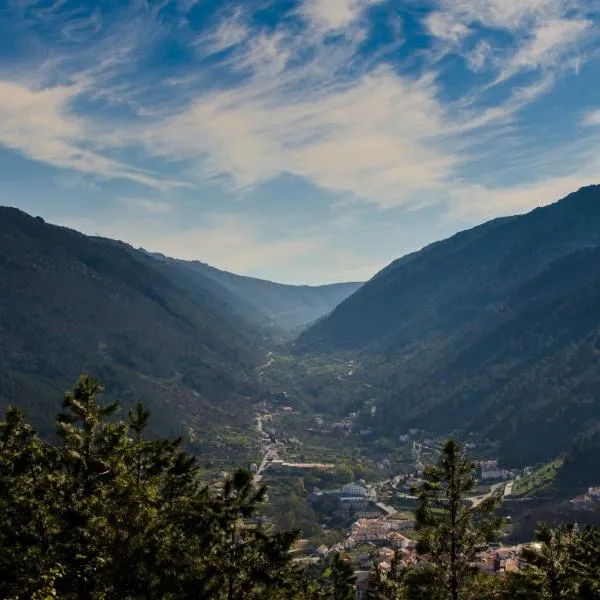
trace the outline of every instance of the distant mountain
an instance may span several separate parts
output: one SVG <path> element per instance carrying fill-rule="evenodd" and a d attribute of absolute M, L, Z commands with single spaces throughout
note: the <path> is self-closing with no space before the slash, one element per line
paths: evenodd
<path fill-rule="evenodd" d="M 289 332 L 309 325 L 328 314 L 340 303 L 361 287 L 362 283 L 352 282 L 316 286 L 300 285 L 287 285 L 251 277 L 238 275 L 219 269 L 198 261 L 186 261 L 171 259 L 154 254 L 155 257 L 167 260 L 170 264 L 189 269 L 205 278 L 211 279 L 243 301 L 246 305 L 243 314 L 255 323 L 264 325 L 266 321 L 271 325 Z M 253 315 L 248 310 L 248 304 L 254 311 Z"/>
<path fill-rule="evenodd" d="M 600 186 L 584 188 L 559 202 L 519 216 L 495 220 L 393 262 L 334 311 L 300 336 L 295 345 L 299 351 L 341 351 L 362 357 L 380 407 L 371 424 L 391 437 L 410 424 L 446 433 L 452 430 L 474 431 L 502 443 L 500 454 L 507 462 L 518 463 L 548 459 L 568 448 L 577 435 L 594 428 L 600 419 Z"/>
<path fill-rule="evenodd" d="M 64 391 L 73 384 L 80 371 L 90 371 L 105 383 L 109 395 L 128 403 L 143 398 L 153 411 L 163 434 L 183 434 L 196 443 L 195 449 L 209 453 L 228 442 L 228 454 L 235 460 L 236 446 L 225 439 L 229 430 L 247 430 L 251 425 L 252 402 L 260 392 L 253 372 L 263 352 L 253 325 L 243 318 L 241 301 L 207 277 L 203 282 L 199 275 L 192 281 L 175 269 L 167 269 L 153 258 L 122 243 L 84 235 L 65 228 L 51 225 L 12 208 L 0 208 L 0 397 L 0 411 L 10 402 L 27 407 L 31 415 L 46 429 Z"/>

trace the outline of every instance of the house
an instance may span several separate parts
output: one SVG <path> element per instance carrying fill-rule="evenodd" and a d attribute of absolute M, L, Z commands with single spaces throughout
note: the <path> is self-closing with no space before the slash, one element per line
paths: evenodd
<path fill-rule="evenodd" d="M 574 510 L 585 510 L 589 508 L 592 503 L 592 499 L 587 495 L 582 495 L 576 497 L 570 501 Z"/>
<path fill-rule="evenodd" d="M 600 486 L 595 486 L 597 487 L 589 487 L 587 493 L 587 495 L 591 498 L 595 500 L 600 500 Z"/>
<path fill-rule="evenodd" d="M 354 573 L 356 580 L 355 587 L 356 585 L 357 599 L 360 600 L 364 600 L 367 596 L 370 583 L 370 571 L 367 570 L 363 571 L 358 571 Z"/>
<path fill-rule="evenodd" d="M 497 461 L 486 461 L 486 463 L 482 463 L 481 468 L 481 480 L 502 480 L 510 478 L 511 472 L 507 470 L 503 469 L 499 469 L 497 466 Z"/>
<path fill-rule="evenodd" d="M 395 548 L 405 549 L 410 547 L 414 545 L 414 541 L 410 539 L 397 532 L 393 532 L 389 534 L 389 540 Z"/>
<path fill-rule="evenodd" d="M 391 569 L 391 565 L 390 562 L 386 561 L 381 561 L 377 566 L 378 570 L 383 573 L 389 573 Z"/>
<path fill-rule="evenodd" d="M 382 561 L 386 561 L 391 562 L 394 558 L 395 554 L 394 550 L 388 547 L 383 547 L 378 550 L 377 555 L 378 559 Z"/>

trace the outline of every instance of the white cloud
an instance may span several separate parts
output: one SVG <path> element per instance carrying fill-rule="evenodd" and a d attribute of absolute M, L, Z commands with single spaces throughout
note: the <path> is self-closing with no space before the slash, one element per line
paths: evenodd
<path fill-rule="evenodd" d="M 301 8 L 301 12 L 305 18 L 315 26 L 327 30 L 341 30 L 359 19 L 363 13 L 368 7 L 383 1 L 384 0 L 305 0 Z"/>
<path fill-rule="evenodd" d="M 572 55 L 578 58 L 573 64 L 577 68 L 586 60 L 585 43 L 591 32 L 591 15 L 597 15 L 595 0 L 438 0 L 437 9 L 425 18 L 425 25 L 431 35 L 443 44 L 442 54 L 455 53 L 463 56 L 469 68 L 477 72 L 492 59 L 491 64 L 497 66 L 498 74 L 489 85 L 494 85 L 507 80 L 521 72 L 539 69 L 549 70 L 562 68 Z M 466 47 L 465 40 L 475 30 L 480 39 L 474 49 Z M 492 36 L 490 31 L 501 31 L 511 38 Z"/>
<path fill-rule="evenodd" d="M 186 259 L 200 259 L 223 269 L 245 273 L 261 268 L 271 269 L 296 263 L 310 254 L 314 260 L 323 248 L 325 240 L 319 237 L 311 238 L 269 240 L 267 235 L 247 219 L 233 217 L 209 218 L 207 223 L 202 227 L 185 230 L 166 236 L 159 236 L 154 239 L 145 240 L 146 247 L 168 254 Z"/>
<path fill-rule="evenodd" d="M 159 215 L 165 215 L 170 213 L 173 208 L 172 204 L 154 199 L 141 197 L 119 197 L 118 200 L 124 205 L 132 209 Z"/>
<path fill-rule="evenodd" d="M 577 0 L 441 0 L 438 4 L 441 11 L 451 23 L 461 23 L 465 25 L 478 24 L 487 28 L 512 31 L 528 29 L 537 24 L 563 17 L 572 9 L 581 6 L 581 2 Z"/>
<path fill-rule="evenodd" d="M 241 190 L 259 185 L 286 172 L 305 178 L 326 189 L 351 195 L 384 206 L 406 203 L 417 191 L 439 187 L 451 171 L 457 159 L 439 140 L 447 128 L 443 111 L 435 99 L 436 89 L 432 82 L 403 79 L 386 70 L 381 70 L 333 91 L 306 88 L 302 96 L 290 98 L 281 88 L 263 87 L 262 83 L 253 81 L 234 91 L 216 92 L 200 97 L 182 113 L 145 130 L 141 137 L 151 153 L 199 160 L 197 167 L 204 178 L 227 180 L 233 188 Z"/>
<path fill-rule="evenodd" d="M 159 179 L 151 174 L 119 162 L 89 148 L 90 144 L 93 140 L 93 132 L 88 129 L 84 119 L 73 115 L 71 104 L 79 97 L 83 90 L 83 85 L 57 86 L 46 88 L 36 88 L 12 81 L 0 80 L 0 144 L 17 151 L 33 160 L 43 162 L 56 167 L 109 178 L 125 179 L 160 189 L 167 189 L 181 185 L 177 182 Z"/>
<path fill-rule="evenodd" d="M 589 112 L 585 114 L 581 124 L 588 126 L 600 126 L 600 110 L 598 109 Z"/>
<path fill-rule="evenodd" d="M 580 174 L 552 177 L 526 183 L 493 188 L 482 185 L 473 184 L 459 185 L 449 190 L 450 197 L 448 218 L 454 221 L 464 221 L 473 224 L 496 217 L 522 213 L 554 202 L 584 186 L 598 184 L 599 177 L 587 169 Z"/>
<path fill-rule="evenodd" d="M 516 49 L 499 68 L 505 79 L 525 70 L 541 69 L 541 73 L 494 104 L 481 102 L 482 88 L 465 90 L 456 102 L 444 102 L 439 74 L 430 64 L 429 71 L 410 74 L 356 55 L 367 29 L 367 9 L 381 0 L 305 0 L 295 14 L 294 25 L 255 29 L 248 7 L 232 11 L 206 31 L 196 32 L 187 71 L 167 72 L 165 78 L 135 71 L 150 45 L 162 42 L 166 25 L 145 8 L 86 50 L 79 75 L 56 79 L 81 83 L 38 87 L 6 79 L 0 82 L 0 95 L 6 100 L 0 108 L 0 142 L 35 160 L 88 175 L 125 179 L 164 190 L 183 184 L 131 166 L 123 158 L 130 150 L 141 165 L 144 158 L 163 159 L 164 173 L 174 170 L 203 181 L 217 182 L 239 194 L 284 174 L 296 175 L 351 201 L 361 200 L 384 208 L 419 205 L 445 192 L 461 166 L 469 162 L 471 149 L 496 135 L 496 152 L 503 142 L 495 126 L 504 126 L 525 106 L 549 91 L 556 80 L 554 68 L 588 34 L 589 22 L 579 15 L 579 3 L 571 0 L 440 0 L 425 22 L 432 36 L 458 48 L 469 38 L 470 50 L 461 49 L 472 70 L 480 72 L 497 62 L 497 50 L 481 29 L 503 29 L 515 35 Z M 80 100 L 104 101 L 131 109 L 134 118 L 114 123 L 89 113 L 85 118 L 76 106 Z M 168 204 L 150 202 L 144 195 L 122 200 L 139 209 L 166 215 Z M 484 36 L 476 44 L 470 34 Z M 94 32 L 101 21 L 92 19 Z M 299 13 L 305 25 L 297 23 Z"/>
<path fill-rule="evenodd" d="M 493 48 L 489 42 L 485 40 L 480 40 L 472 51 L 466 53 L 465 57 L 467 61 L 469 68 L 473 71 L 477 72 L 483 70 L 488 64 L 493 54 Z"/>
<path fill-rule="evenodd" d="M 296 283 L 305 282 L 318 283 L 331 281 L 333 271 L 327 268 L 327 256 L 332 249 L 327 247 L 327 238 L 323 235 L 307 235 L 284 238 L 272 238 L 262 223 L 253 219 L 222 214 L 204 215 L 202 225 L 167 232 L 159 214 L 149 215 L 142 220 L 135 219 L 135 223 L 124 219 L 101 222 L 84 219 L 62 221 L 64 225 L 91 235 L 99 235 L 126 241 L 135 247 L 142 247 L 148 250 L 187 260 L 199 260 L 225 270 L 241 274 L 247 274 L 260 270 L 268 276 L 278 280 L 284 280 L 278 274 L 285 272 L 293 273 Z M 319 261 L 324 268 L 311 272 Z"/>
<path fill-rule="evenodd" d="M 584 41 L 592 27 L 592 22 L 588 20 L 566 19 L 557 19 L 543 24 L 534 30 L 533 34 L 529 40 L 523 43 L 503 67 L 496 83 L 506 80 L 518 72 L 558 66 L 565 60 L 565 56 L 572 52 L 579 52 L 579 45 Z"/>
<path fill-rule="evenodd" d="M 459 20 L 457 20 L 453 14 L 449 12 L 436 11 L 429 14 L 425 19 L 426 25 L 431 35 L 444 41 L 450 42 L 454 44 L 460 41 L 472 32 L 467 25 Z"/>

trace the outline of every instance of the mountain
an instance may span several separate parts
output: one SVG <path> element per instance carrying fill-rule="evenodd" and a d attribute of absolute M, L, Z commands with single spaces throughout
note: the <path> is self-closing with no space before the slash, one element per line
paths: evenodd
<path fill-rule="evenodd" d="M 195 450 L 212 454 L 226 443 L 228 453 L 234 460 L 237 452 L 234 431 L 247 431 L 252 421 L 252 401 L 261 393 L 253 372 L 263 353 L 255 328 L 241 317 L 241 299 L 230 305 L 231 293 L 215 284 L 214 280 L 197 277 L 192 281 L 175 269 L 169 270 L 153 258 L 122 243 L 97 237 L 89 237 L 65 228 L 51 225 L 12 208 L 0 208 L 0 335 L 0 411 L 13 402 L 25 407 L 43 428 L 47 426 L 63 394 L 83 371 L 90 371 L 105 384 L 109 395 L 130 403 L 142 398 L 154 412 L 162 434 L 184 434 Z"/>
<path fill-rule="evenodd" d="M 499 456 L 511 464 L 545 460 L 567 449 L 577 436 L 595 428 L 600 419 L 600 261 L 600 186 L 583 188 L 556 203 L 520 216 L 494 220 L 393 262 L 334 311 L 300 336 L 296 343 L 298 351 L 340 351 L 360 356 L 380 406 L 370 425 L 392 437 L 409 425 L 447 433 L 453 430 L 474 431 L 489 440 L 500 441 Z"/>
<path fill-rule="evenodd" d="M 490 322 L 500 322 L 507 317 L 503 312 L 504 305 L 518 287 L 542 272 L 554 261 L 579 249 L 600 245 L 600 186 L 591 186 L 583 189 L 552 205 L 537 209 L 525 215 L 498 219 L 458 234 L 393 262 L 336 308 L 334 312 L 301 335 L 297 341 L 297 347 L 321 351 L 381 349 L 397 352 L 415 342 L 419 344 L 463 332 L 464 328 L 486 327 Z"/>
<path fill-rule="evenodd" d="M 273 326 L 289 332 L 306 326 L 331 312 L 334 308 L 363 285 L 357 282 L 347 282 L 316 286 L 283 284 L 246 276 L 242 276 L 227 272 L 198 261 L 185 261 L 167 258 L 161 255 L 154 255 L 172 265 L 188 269 L 201 275 L 204 279 L 209 278 L 238 298 L 243 299 L 246 305 L 243 313 L 245 317 L 258 324 Z M 252 315 L 248 305 L 254 310 Z"/>

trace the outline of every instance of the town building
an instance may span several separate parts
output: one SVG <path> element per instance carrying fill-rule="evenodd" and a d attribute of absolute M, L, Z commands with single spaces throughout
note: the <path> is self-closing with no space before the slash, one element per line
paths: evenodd
<path fill-rule="evenodd" d="M 600 486 L 596 486 L 594 487 L 589 487 L 586 495 L 595 500 L 600 500 Z"/>

